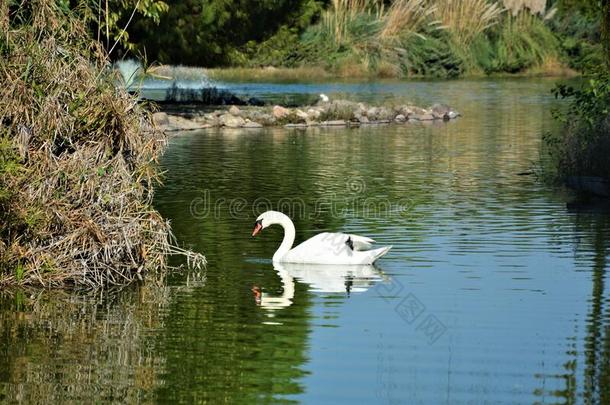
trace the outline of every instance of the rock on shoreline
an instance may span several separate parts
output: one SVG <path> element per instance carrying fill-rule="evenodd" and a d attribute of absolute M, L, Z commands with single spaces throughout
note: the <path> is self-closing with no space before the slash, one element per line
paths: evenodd
<path fill-rule="evenodd" d="M 435 104 L 428 108 L 422 108 L 412 105 L 384 106 L 370 106 L 366 104 L 345 100 L 335 100 L 331 102 L 321 102 L 314 106 L 308 106 L 300 108 L 288 108 L 277 105 L 272 107 L 250 107 L 240 108 L 234 105 L 225 110 L 217 110 L 212 112 L 191 114 L 187 116 L 171 115 L 164 112 L 153 113 L 153 121 L 157 129 L 164 131 L 180 131 L 210 128 L 255 128 L 283 126 L 289 128 L 303 128 L 319 126 L 348 127 L 370 125 L 388 124 L 392 123 L 401 125 L 414 122 L 437 121 L 448 121 L 456 118 L 461 115 L 449 106 L 442 104 Z"/>

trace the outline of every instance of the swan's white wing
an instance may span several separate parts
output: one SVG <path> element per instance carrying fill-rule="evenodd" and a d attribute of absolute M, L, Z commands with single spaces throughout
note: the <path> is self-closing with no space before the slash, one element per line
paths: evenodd
<path fill-rule="evenodd" d="M 371 249 L 372 245 L 375 241 L 370 238 L 362 236 L 349 234 L 324 232 L 309 239 L 297 246 L 298 248 L 319 249 L 329 249 L 336 250 L 346 245 L 356 251 L 363 251 Z M 351 247 L 349 242 L 347 241 L 351 241 Z"/>
<path fill-rule="evenodd" d="M 340 233 L 333 233 L 326 232 L 317 235 L 305 241 L 288 252 L 282 259 L 283 262 L 298 263 L 352 264 L 370 264 L 387 252 L 390 248 L 383 248 L 370 250 L 374 241 L 369 238 L 356 235 L 351 235 Z"/>
<path fill-rule="evenodd" d="M 349 234 L 351 235 L 346 235 L 351 239 L 353 246 L 354 250 L 361 251 L 372 249 L 372 244 L 376 242 L 372 239 L 367 237 L 357 235 L 353 235 Z"/>

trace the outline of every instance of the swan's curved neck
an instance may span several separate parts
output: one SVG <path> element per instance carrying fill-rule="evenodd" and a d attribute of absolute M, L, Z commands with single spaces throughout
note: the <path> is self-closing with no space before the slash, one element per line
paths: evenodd
<path fill-rule="evenodd" d="M 273 262 L 279 262 L 284 255 L 291 249 L 294 242 L 295 236 L 295 228 L 293 223 L 288 216 L 280 213 L 276 217 L 273 223 L 281 225 L 284 229 L 284 237 L 282 243 L 273 256 Z"/>

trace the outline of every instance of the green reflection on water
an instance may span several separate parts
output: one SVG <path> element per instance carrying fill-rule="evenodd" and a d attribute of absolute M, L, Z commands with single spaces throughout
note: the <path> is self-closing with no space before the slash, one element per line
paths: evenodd
<path fill-rule="evenodd" d="M 456 396 L 455 402 L 493 401 L 500 394 L 512 402 L 582 402 L 603 403 L 609 400 L 610 329 L 606 279 L 610 222 L 606 213 L 585 213 L 581 207 L 565 210 L 565 195 L 515 173 L 529 169 L 538 156 L 540 133 L 553 128 L 545 86 L 534 82 L 502 81 L 465 84 L 453 95 L 444 83 L 430 88 L 447 95 L 465 116 L 449 124 L 331 130 L 212 131 L 182 135 L 174 139 L 163 163 L 168 170 L 164 188 L 157 194 L 156 205 L 171 221 L 179 242 L 205 253 L 210 263 L 205 275 L 175 274 L 160 283 L 145 283 L 117 291 L 88 294 L 18 291 L 5 292 L 0 302 L 0 402 L 273 402 L 323 399 L 306 395 L 322 391 L 343 402 L 355 391 L 366 401 L 394 398 L 404 401 L 439 394 L 444 388 L 434 384 L 451 374 L 451 361 L 432 363 L 447 343 L 453 358 L 482 359 L 452 365 L 460 370 L 452 379 L 463 378 L 469 383 L 445 388 Z M 480 375 L 500 349 L 476 335 L 486 333 L 485 324 L 471 326 L 474 344 L 456 339 L 432 348 L 400 336 L 393 341 L 392 330 L 406 327 L 393 311 L 396 301 L 381 305 L 382 312 L 372 310 L 382 302 L 373 286 L 391 279 L 426 282 L 432 291 L 445 285 L 432 277 L 449 268 L 452 273 L 472 274 L 472 284 L 457 284 L 451 292 L 460 303 L 480 294 L 482 299 L 494 300 L 486 293 L 485 275 L 504 269 L 525 273 L 506 279 L 506 290 L 531 292 L 526 281 L 537 273 L 511 267 L 511 256 L 538 258 L 537 253 L 556 252 L 558 263 L 590 281 L 591 289 L 576 296 L 571 330 L 559 331 L 552 342 L 533 341 L 535 353 L 550 352 L 550 364 L 529 365 L 512 374 L 510 361 L 493 363 L 491 370 L 499 375 L 492 387 L 480 386 Z M 275 297 L 285 294 L 287 285 L 269 261 L 281 237 L 281 229 L 268 229 L 254 241 L 249 234 L 256 214 L 270 204 L 274 209 L 286 198 L 300 241 L 324 230 L 345 230 L 374 237 L 382 244 L 394 244 L 394 249 L 381 264 L 382 278 L 356 284 L 366 291 L 349 296 L 347 291 L 320 292 L 302 279 L 295 279 L 293 297 L 284 307 L 270 310 L 257 306 L 253 289 Z M 350 379 L 380 366 L 377 351 L 383 355 L 380 378 L 413 384 L 406 386 L 382 386 L 378 397 L 365 396 L 370 389 L 354 381 L 348 389 L 331 380 L 328 387 L 310 378 L 320 374 L 333 376 L 334 369 L 315 356 L 322 343 L 345 354 L 345 365 L 358 361 L 362 369 L 344 369 Z M 379 347 L 363 333 L 358 349 L 319 339 L 320 331 L 340 332 L 355 322 L 388 324 Z M 460 322 L 468 323 L 469 313 L 448 309 L 438 317 L 452 322 L 448 335 L 459 332 Z M 528 336 L 520 318 L 530 314 L 507 311 L 506 324 Z M 358 318 L 342 319 L 342 310 L 359 304 Z M 403 354 L 413 349 L 421 363 L 405 364 Z M 499 392 L 524 381 L 530 382 L 525 389 Z M 547 381 L 561 380 L 560 388 L 547 388 Z M 385 363 L 395 364 L 396 370 L 383 370 Z M 421 369 L 420 381 L 409 377 Z M 486 252 L 505 254 L 486 259 Z M 479 308 L 491 303 L 473 300 Z M 505 290 L 495 289 L 497 295 L 508 296 Z M 533 299 L 524 292 L 517 300 Z M 409 337 L 418 331 L 406 330 Z"/>

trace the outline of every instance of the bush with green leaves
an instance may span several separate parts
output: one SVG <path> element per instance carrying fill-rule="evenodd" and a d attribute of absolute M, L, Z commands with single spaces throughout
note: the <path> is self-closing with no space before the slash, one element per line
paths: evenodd
<path fill-rule="evenodd" d="M 194 65 L 210 67 L 233 65 L 250 65 L 249 59 L 255 52 L 248 52 L 252 47 L 252 43 L 262 44 L 285 26 L 292 32 L 300 32 L 312 23 L 319 14 L 321 7 L 321 2 L 314 0 L 198 0 L 191 1 L 176 0 L 166 0 L 169 8 L 158 24 L 149 19 L 135 18 L 130 37 L 138 46 L 137 52 L 152 60 L 163 63 Z"/>
<path fill-rule="evenodd" d="M 610 73 L 607 69 L 603 69 L 587 79 L 579 89 L 561 83 L 555 87 L 554 92 L 556 97 L 569 100 L 567 109 L 555 111 L 554 115 L 562 124 L 561 131 L 545 134 L 544 139 L 545 152 L 548 156 L 546 175 L 555 180 L 563 180 L 570 176 L 599 176 L 610 180 L 610 114 Z"/>

